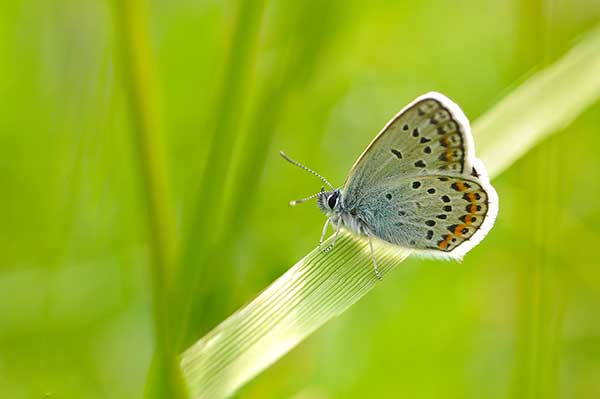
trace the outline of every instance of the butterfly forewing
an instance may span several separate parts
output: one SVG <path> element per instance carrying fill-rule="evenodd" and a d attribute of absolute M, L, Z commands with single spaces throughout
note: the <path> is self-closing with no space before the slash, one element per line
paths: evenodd
<path fill-rule="evenodd" d="M 445 97 L 437 93 L 431 93 L 417 99 L 399 113 L 389 122 L 358 159 L 351 171 L 345 185 L 345 189 L 363 191 L 363 187 L 371 182 L 395 176 L 415 175 L 437 171 L 449 171 L 461 173 L 470 168 L 472 145 L 468 121 L 458 106 Z"/>

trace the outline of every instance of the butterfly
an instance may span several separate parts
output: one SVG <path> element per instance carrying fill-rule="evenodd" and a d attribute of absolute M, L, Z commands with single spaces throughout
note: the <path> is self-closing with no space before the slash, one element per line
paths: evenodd
<path fill-rule="evenodd" d="M 324 250 L 328 252 L 333 248 L 342 227 L 355 234 L 368 237 L 375 274 L 381 279 L 373 247 L 373 238 L 396 246 L 409 249 L 417 254 L 446 258 L 460 259 L 484 238 L 493 226 L 498 210 L 498 197 L 488 177 L 483 163 L 475 157 L 474 144 L 468 120 L 458 105 L 442 94 L 431 92 L 417 98 L 392 118 L 366 148 L 353 165 L 343 186 L 336 189 L 321 175 L 280 152 L 284 159 L 320 178 L 329 188 L 305 198 L 289 202 L 294 205 L 316 198 L 318 206 L 327 216 L 320 240 L 321 246 L 330 224 L 335 226 L 335 234 L 331 245 Z"/>

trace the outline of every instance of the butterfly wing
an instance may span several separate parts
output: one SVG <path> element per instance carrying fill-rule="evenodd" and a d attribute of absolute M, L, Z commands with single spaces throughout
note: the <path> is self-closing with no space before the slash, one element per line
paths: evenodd
<path fill-rule="evenodd" d="M 484 237 L 492 226 L 497 212 L 497 196 L 487 177 L 484 166 L 474 157 L 474 147 L 468 120 L 458 106 L 446 97 L 438 93 L 429 93 L 418 98 L 397 114 L 383 129 L 361 155 L 352 168 L 344 187 L 344 205 L 346 209 L 355 209 L 362 220 L 368 225 L 372 235 L 390 243 L 432 253 L 456 257 L 461 257 Z"/>

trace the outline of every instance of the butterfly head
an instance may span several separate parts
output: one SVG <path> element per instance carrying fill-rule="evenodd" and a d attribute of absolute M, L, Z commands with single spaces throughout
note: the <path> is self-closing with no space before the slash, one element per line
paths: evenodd
<path fill-rule="evenodd" d="M 341 201 L 342 195 L 341 190 L 337 189 L 330 191 L 326 191 L 322 189 L 317 198 L 317 205 L 324 213 L 328 215 L 338 213 L 341 207 Z"/>

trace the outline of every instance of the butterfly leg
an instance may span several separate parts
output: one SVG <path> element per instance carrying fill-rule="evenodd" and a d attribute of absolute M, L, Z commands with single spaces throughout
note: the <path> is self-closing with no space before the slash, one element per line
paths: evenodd
<path fill-rule="evenodd" d="M 369 245 L 370 247 L 373 264 L 376 277 L 380 280 L 382 280 L 382 277 L 379 271 L 377 264 L 371 237 L 369 237 Z"/>
<path fill-rule="evenodd" d="M 327 253 L 331 251 L 335 245 L 341 228 L 341 217 L 336 224 L 336 229 L 332 243 L 322 251 L 325 253 Z"/>
<path fill-rule="evenodd" d="M 322 230 L 322 233 L 319 242 L 319 247 L 321 246 L 324 240 L 328 228 L 330 223 L 330 219 L 328 218 L 327 218 Z"/>

